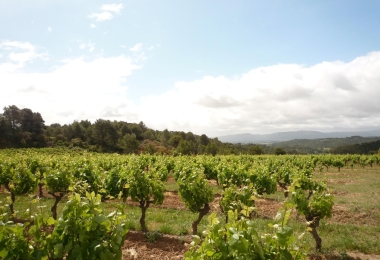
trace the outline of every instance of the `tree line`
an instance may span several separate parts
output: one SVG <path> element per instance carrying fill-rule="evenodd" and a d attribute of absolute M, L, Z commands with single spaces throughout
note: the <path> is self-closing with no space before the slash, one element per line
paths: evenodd
<path fill-rule="evenodd" d="M 72 123 L 63 125 L 56 123 L 46 126 L 41 114 L 28 108 L 19 109 L 16 105 L 4 107 L 3 112 L 0 116 L 0 148 L 26 148 L 59 147 L 80 148 L 96 152 L 119 153 L 129 154 L 134 153 L 165 154 L 182 154 L 186 155 L 195 154 L 209 154 L 213 155 L 220 154 L 261 154 L 265 153 L 265 146 L 252 144 L 246 145 L 237 145 L 220 142 L 217 138 L 211 138 L 204 134 L 200 135 L 196 135 L 191 132 L 175 131 L 170 131 L 166 129 L 162 131 L 155 130 L 148 127 L 142 122 L 136 123 L 98 119 L 93 123 L 88 120 L 75 121 Z"/>
<path fill-rule="evenodd" d="M 238 154 L 249 154 L 253 155 L 268 154 L 301 154 L 320 153 L 351 154 L 370 154 L 377 153 L 380 149 L 380 142 L 374 138 L 375 142 L 365 142 L 361 144 L 352 144 L 352 142 L 366 138 L 359 137 L 306 140 L 294 140 L 271 145 L 251 144 L 240 144 L 224 143 L 215 138 L 211 138 L 204 134 L 198 135 L 189 132 L 164 130 L 160 131 L 149 128 L 142 122 L 136 123 L 98 119 L 93 123 L 88 120 L 75 121 L 70 124 L 63 125 L 56 123 L 46 126 L 41 114 L 28 108 L 20 109 L 14 105 L 3 108 L 3 113 L 0 113 L 0 148 L 22 148 L 65 147 L 79 149 L 84 149 L 95 152 L 118 153 L 128 154 L 137 153 L 182 155 L 199 154 L 221 155 Z M 316 149 L 320 146 L 331 148 Z"/>
<path fill-rule="evenodd" d="M 360 144 L 346 145 L 335 148 L 331 150 L 331 153 L 336 154 L 374 154 L 379 153 L 380 155 L 380 140 L 376 141 L 363 143 Z"/>

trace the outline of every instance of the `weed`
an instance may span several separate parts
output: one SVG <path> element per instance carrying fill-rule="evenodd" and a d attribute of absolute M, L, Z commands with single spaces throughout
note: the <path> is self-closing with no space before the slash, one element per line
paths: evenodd
<path fill-rule="evenodd" d="M 174 233 L 173 229 L 171 225 L 163 224 L 162 226 L 161 224 L 160 231 L 161 233 L 168 234 L 172 234 Z"/>
<path fill-rule="evenodd" d="M 146 238 L 148 242 L 153 243 L 157 241 L 157 240 L 163 236 L 163 234 L 161 232 L 157 231 L 153 231 L 149 232 L 145 232 L 144 235 Z"/>

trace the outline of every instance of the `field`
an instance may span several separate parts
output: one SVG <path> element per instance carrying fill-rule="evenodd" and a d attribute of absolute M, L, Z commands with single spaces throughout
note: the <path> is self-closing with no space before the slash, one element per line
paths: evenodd
<path fill-rule="evenodd" d="M 334 204 L 332 208 L 332 214 L 330 218 L 321 218 L 318 229 L 318 233 L 322 239 L 322 249 L 320 253 L 315 250 L 315 243 L 310 233 L 305 231 L 307 226 L 304 216 L 293 208 L 288 224 L 294 231 L 298 235 L 305 232 L 300 244 L 309 255 L 308 259 L 380 259 L 380 166 L 376 163 L 349 163 L 356 160 L 350 158 L 346 166 L 334 167 L 332 163 L 326 167 L 326 158 L 320 158 L 313 168 L 312 176 L 315 182 L 326 182 L 327 191 L 334 196 Z M 198 211 L 191 211 L 181 196 L 180 188 L 181 182 L 177 179 L 175 169 L 167 171 L 167 176 L 163 179 L 164 197 L 162 203 L 152 204 L 146 209 L 146 226 L 149 232 L 143 233 L 139 220 L 141 213 L 139 201 L 134 201 L 130 195 L 123 198 L 106 197 L 101 204 L 107 214 L 117 209 L 122 205 L 126 219 L 125 223 L 129 230 L 122 248 L 123 259 L 182 259 L 185 252 L 189 250 L 192 239 L 192 223 L 198 216 Z M 51 215 L 50 209 L 54 204 L 56 193 L 49 191 L 48 179 L 47 174 L 42 190 L 43 197 L 36 199 L 41 192 L 36 188 L 26 195 L 17 194 L 14 205 L 16 219 L 28 219 L 28 216 L 38 215 Z M 276 216 L 285 199 L 283 190 L 277 185 L 276 191 L 256 195 L 252 217 L 258 230 L 265 232 L 271 232 L 269 225 Z M 220 184 L 222 178 L 216 180 L 212 178 L 204 179 L 208 186 L 212 191 L 212 199 L 209 204 L 211 210 L 200 222 L 197 234 L 201 235 L 208 227 L 207 218 L 213 211 L 222 222 L 226 219 L 220 204 L 224 191 Z M 9 204 L 9 192 L 2 182 L 0 195 L 5 213 Z M 63 208 L 68 199 L 65 194 L 57 206 L 57 214 L 61 217 Z M 68 188 L 66 194 L 73 192 Z M 236 161 L 248 159 L 243 157 Z M 99 183 L 106 184 L 105 179 Z M 6 160 L 2 157 L 3 166 Z M 108 160 L 116 157 L 108 156 Z M 25 154 L 20 157 L 25 160 Z M 41 162 L 46 157 L 40 157 Z"/>
<path fill-rule="evenodd" d="M 327 183 L 335 197 L 335 203 L 332 217 L 321 224 L 320 229 L 324 247 L 322 255 L 330 259 L 350 259 L 349 255 L 354 259 L 380 259 L 380 199 L 380 167 L 376 166 L 372 168 L 343 169 L 339 172 L 333 168 L 329 172 L 315 173 L 320 179 L 327 179 Z M 148 221 L 153 229 L 158 230 L 170 235 L 160 239 L 155 243 L 148 243 L 141 232 L 131 232 L 127 237 L 125 245 L 125 259 L 152 259 L 160 258 L 165 259 L 180 259 L 192 237 L 179 234 L 189 232 L 186 228 L 190 226 L 196 214 L 187 213 L 184 205 L 175 193 L 168 193 L 166 198 L 170 199 L 166 205 L 165 201 L 163 207 L 151 208 L 151 217 Z M 283 200 L 283 194 L 280 190 L 275 195 L 267 196 L 259 200 L 257 204 L 258 217 L 264 227 L 268 218 L 274 217 Z M 311 252 L 313 250 L 313 242 L 311 237 L 305 237 Z M 217 196 L 214 203 L 214 210 L 219 212 Z M 299 225 L 299 221 L 294 220 L 294 226 Z M 138 227 L 137 220 L 131 227 Z M 168 186 L 173 186 L 169 181 Z M 202 225 L 207 225 L 205 220 Z M 130 214 L 139 214 L 135 212 Z M 135 258 L 132 255 L 139 256 Z"/>

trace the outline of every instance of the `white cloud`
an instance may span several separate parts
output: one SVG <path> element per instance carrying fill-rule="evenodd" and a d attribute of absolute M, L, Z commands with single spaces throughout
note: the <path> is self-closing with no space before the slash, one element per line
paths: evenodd
<path fill-rule="evenodd" d="M 36 59 L 42 59 L 46 60 L 48 56 L 46 53 L 42 53 L 38 52 L 37 48 L 30 43 L 26 42 L 12 41 L 7 40 L 0 42 L 0 49 L 5 53 L 2 55 L 2 59 L 7 61 L 0 63 L 0 71 L 6 71 L 11 72 L 24 67 L 26 63 L 31 62 Z"/>
<path fill-rule="evenodd" d="M 35 48 L 31 43 L 27 42 L 23 42 L 13 41 L 6 40 L 0 43 L 0 48 L 7 50 L 18 49 L 20 49 L 30 51 L 34 51 L 35 49 Z"/>
<path fill-rule="evenodd" d="M 90 26 L 92 28 L 96 28 L 97 26 L 96 25 L 92 23 Z"/>
<path fill-rule="evenodd" d="M 114 14 L 120 14 L 120 10 L 123 8 L 123 4 L 104 4 L 100 7 L 100 11 L 102 12 L 96 13 L 95 12 L 87 16 L 89 17 L 87 18 L 94 19 L 99 22 L 100 22 L 113 19 L 114 18 Z M 93 28 L 94 28 L 92 25 L 90 26 Z"/>
<path fill-rule="evenodd" d="M 146 44 L 140 43 L 136 43 L 135 45 L 129 48 L 129 51 L 131 51 L 134 58 L 136 62 L 139 62 L 144 61 L 150 57 L 149 52 L 153 51 L 155 48 L 159 48 L 160 46 L 160 44 L 158 44 L 154 46 L 149 46 L 149 48 Z M 120 45 L 121 48 L 127 48 L 127 46 L 125 45 Z"/>
<path fill-rule="evenodd" d="M 109 12 L 102 12 L 100 13 L 93 13 L 90 15 L 88 15 L 88 18 L 92 19 L 96 19 L 96 21 L 100 22 L 108 20 L 111 20 L 114 16 Z"/>
<path fill-rule="evenodd" d="M 292 130 L 319 130 L 323 131 L 346 130 L 358 128 L 380 128 L 380 64 L 380 52 L 374 52 L 347 63 L 341 62 L 324 62 L 311 67 L 306 67 L 294 64 L 282 64 L 254 69 L 236 78 L 216 77 L 207 77 L 191 82 L 176 82 L 175 88 L 161 95 L 144 97 L 141 103 L 141 119 L 150 127 L 161 129 L 165 128 L 217 135 L 248 132 L 253 133 L 274 132 Z"/>
<path fill-rule="evenodd" d="M 208 76 L 192 81 L 179 81 L 167 92 L 161 94 L 142 97 L 138 106 L 128 96 L 127 79 L 138 68 L 133 53 L 132 58 L 123 56 L 105 58 L 86 59 L 79 57 L 66 60 L 46 73 L 29 73 L 23 70 L 30 61 L 38 57 L 39 53 L 31 43 L 5 41 L 0 43 L 3 56 L 0 60 L 0 108 L 14 104 L 22 108 L 27 107 L 42 114 L 47 124 L 57 122 L 62 124 L 84 119 L 95 120 L 99 118 L 137 122 L 142 121 L 151 128 L 190 131 L 199 134 L 205 133 L 212 136 L 246 132 L 259 133 L 293 130 L 315 130 L 328 131 L 372 128 L 380 128 L 380 52 L 373 52 L 349 62 L 323 62 L 310 67 L 294 64 L 280 64 L 272 66 L 256 68 L 234 78 Z M 89 51 L 94 44 L 90 42 L 79 42 L 79 47 Z M 137 44 L 131 48 L 137 51 L 144 48 Z"/>
<path fill-rule="evenodd" d="M 104 11 L 108 11 L 112 12 L 119 13 L 122 8 L 123 10 L 123 4 L 103 4 L 100 9 L 100 10 Z"/>
<path fill-rule="evenodd" d="M 52 32 L 52 28 L 50 26 L 47 28 L 48 32 Z"/>
<path fill-rule="evenodd" d="M 128 100 L 127 92 L 126 79 L 135 69 L 139 69 L 129 57 L 121 56 L 108 58 L 97 58 L 89 61 L 82 58 L 69 59 L 64 61 L 52 71 L 47 73 L 29 73 L 22 71 L 4 72 L 0 70 L 0 90 L 2 94 L 0 101 L 0 106 L 3 107 L 14 104 L 21 108 L 26 107 L 30 108 L 34 111 L 40 112 L 48 125 L 55 122 L 64 123 L 70 123 L 74 120 L 88 119 L 92 121 L 104 116 L 112 120 L 137 121 L 135 104 Z M 0 67 L 4 64 L 0 63 Z"/>
<path fill-rule="evenodd" d="M 83 50 L 88 49 L 89 52 L 93 52 L 95 49 L 95 43 L 93 43 L 90 41 L 89 41 L 86 43 L 85 43 L 81 41 L 79 41 L 80 43 L 78 47 L 79 49 Z"/>
<path fill-rule="evenodd" d="M 142 49 L 143 44 L 142 43 L 138 43 L 134 45 L 134 46 L 129 49 L 130 51 L 135 52 L 140 52 Z"/>

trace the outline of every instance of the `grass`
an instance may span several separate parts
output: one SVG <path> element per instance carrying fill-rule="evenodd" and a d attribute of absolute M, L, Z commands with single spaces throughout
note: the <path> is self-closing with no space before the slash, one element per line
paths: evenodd
<path fill-rule="evenodd" d="M 150 207 L 147 211 L 146 216 L 146 221 L 149 231 L 158 230 L 165 234 L 178 235 L 191 234 L 191 225 L 193 221 L 197 219 L 198 215 L 197 213 L 193 213 L 187 210 L 167 209 Z M 140 208 L 133 206 L 125 205 L 125 212 L 127 216 L 133 229 L 140 230 L 140 226 L 139 221 L 141 213 Z M 207 225 L 207 218 L 204 218 L 201 222 L 199 226 L 199 230 L 204 230 Z M 116 207 L 116 202 L 108 203 L 108 210 L 111 211 Z"/>
<path fill-rule="evenodd" d="M 327 223 L 320 226 L 319 230 L 318 230 L 323 240 L 324 246 L 325 251 L 331 250 L 346 251 L 357 251 L 368 254 L 375 253 L 380 253 L 380 245 L 379 241 L 380 227 L 376 226 L 360 226 L 352 224 Z"/>
<path fill-rule="evenodd" d="M 321 181 L 325 180 L 330 190 L 335 197 L 335 208 L 343 209 L 339 211 L 335 210 L 335 215 L 330 219 L 321 221 L 318 231 L 323 241 L 322 247 L 324 252 L 348 252 L 357 251 L 368 254 L 380 254 L 380 202 L 379 198 L 380 192 L 380 166 L 361 168 L 342 168 L 340 172 L 333 168 L 329 168 L 329 172 L 316 172 L 315 177 Z M 191 225 L 198 215 L 187 210 L 156 208 L 152 207 L 147 210 L 146 222 L 150 231 L 158 231 L 162 233 L 181 236 L 191 234 Z M 53 204 L 53 199 L 42 198 L 31 203 L 30 196 L 17 196 L 14 207 L 18 217 L 26 217 L 34 212 L 38 213 L 51 214 L 50 209 Z M 123 204 L 128 220 L 127 224 L 130 229 L 140 230 L 139 220 L 141 212 L 140 208 Z M 296 233 L 300 234 L 305 231 L 305 220 L 301 217 L 297 220 L 292 218 L 288 224 L 295 229 Z M 313 251 L 314 243 L 312 236 L 307 233 L 303 238 L 304 245 L 308 250 Z M 273 221 L 259 218 L 256 222 L 258 229 L 270 231 L 268 224 Z M 103 204 L 107 213 L 112 211 L 122 202 L 110 201 Z M 280 201 L 284 200 L 283 192 L 279 191 L 274 194 L 265 197 Z M 164 189 L 174 191 L 179 189 L 176 182 L 167 182 Z M 204 217 L 199 226 L 199 234 L 207 227 L 207 217 Z M 0 194 L 0 200 L 4 206 L 7 201 L 7 194 Z M 61 213 L 65 200 L 58 205 L 58 214 Z M 222 222 L 224 217 L 219 215 Z M 218 191 L 217 186 L 214 191 Z M 343 217 L 344 221 L 340 221 Z"/>
<path fill-rule="evenodd" d="M 333 194 L 335 194 L 335 201 L 336 205 L 342 205 L 354 213 L 360 212 L 370 214 L 379 221 L 376 223 L 380 223 L 380 200 L 378 199 L 380 195 L 380 167 L 364 168 L 345 169 L 340 172 L 333 172 L 325 173 L 324 179 L 326 179 L 328 186 Z"/>
<path fill-rule="evenodd" d="M 19 218 L 23 218 L 28 219 L 33 214 L 44 214 L 51 215 L 51 208 L 54 204 L 54 200 L 49 198 L 41 198 L 39 199 L 34 196 L 17 196 L 14 204 L 15 216 Z M 9 210 L 6 204 L 10 203 L 10 197 L 6 194 L 0 194 L 0 206 L 5 206 L 5 210 Z M 68 200 L 64 198 L 60 203 L 57 210 L 58 215 L 60 215 L 62 210 L 60 206 Z"/>
<path fill-rule="evenodd" d="M 179 187 L 177 183 L 174 181 L 167 181 L 169 182 L 165 182 L 164 185 L 165 191 L 178 191 Z"/>
<path fill-rule="evenodd" d="M 198 218 L 198 213 L 193 213 L 187 210 L 166 209 L 150 207 L 147 211 L 146 218 L 147 225 L 149 230 L 161 230 L 162 233 L 174 235 L 182 235 L 191 233 L 191 223 Z M 50 210 L 54 202 L 53 199 L 46 198 L 38 199 L 32 202 L 30 196 L 17 196 L 14 206 L 16 215 L 16 217 L 28 219 L 31 214 L 43 214 L 52 215 Z M 139 230 L 141 229 L 139 222 L 141 211 L 139 207 L 127 205 L 124 204 L 124 208 L 128 221 L 127 225 L 128 225 L 130 229 Z M 117 201 L 113 202 L 103 203 L 106 212 L 109 213 L 115 210 L 123 202 Z M 61 214 L 64 204 L 68 199 L 63 199 L 58 206 L 57 210 L 58 216 Z M 8 195 L 4 194 L 0 194 L 0 204 L 6 205 Z M 199 225 L 200 231 L 204 230 L 207 225 L 207 217 L 205 217 Z"/>
<path fill-rule="evenodd" d="M 340 172 L 335 169 L 331 168 L 326 172 L 316 174 L 317 178 L 321 180 L 326 180 L 329 188 L 335 197 L 335 208 L 340 208 L 346 210 L 337 214 L 344 214 L 347 216 L 340 216 L 348 218 L 345 223 L 341 223 L 333 218 L 322 222 L 319 231 L 321 236 L 324 240 L 325 250 L 352 251 L 357 251 L 369 254 L 380 254 L 380 242 L 379 238 L 380 232 L 380 202 L 379 198 L 380 192 L 380 166 L 373 167 L 342 168 Z"/>

